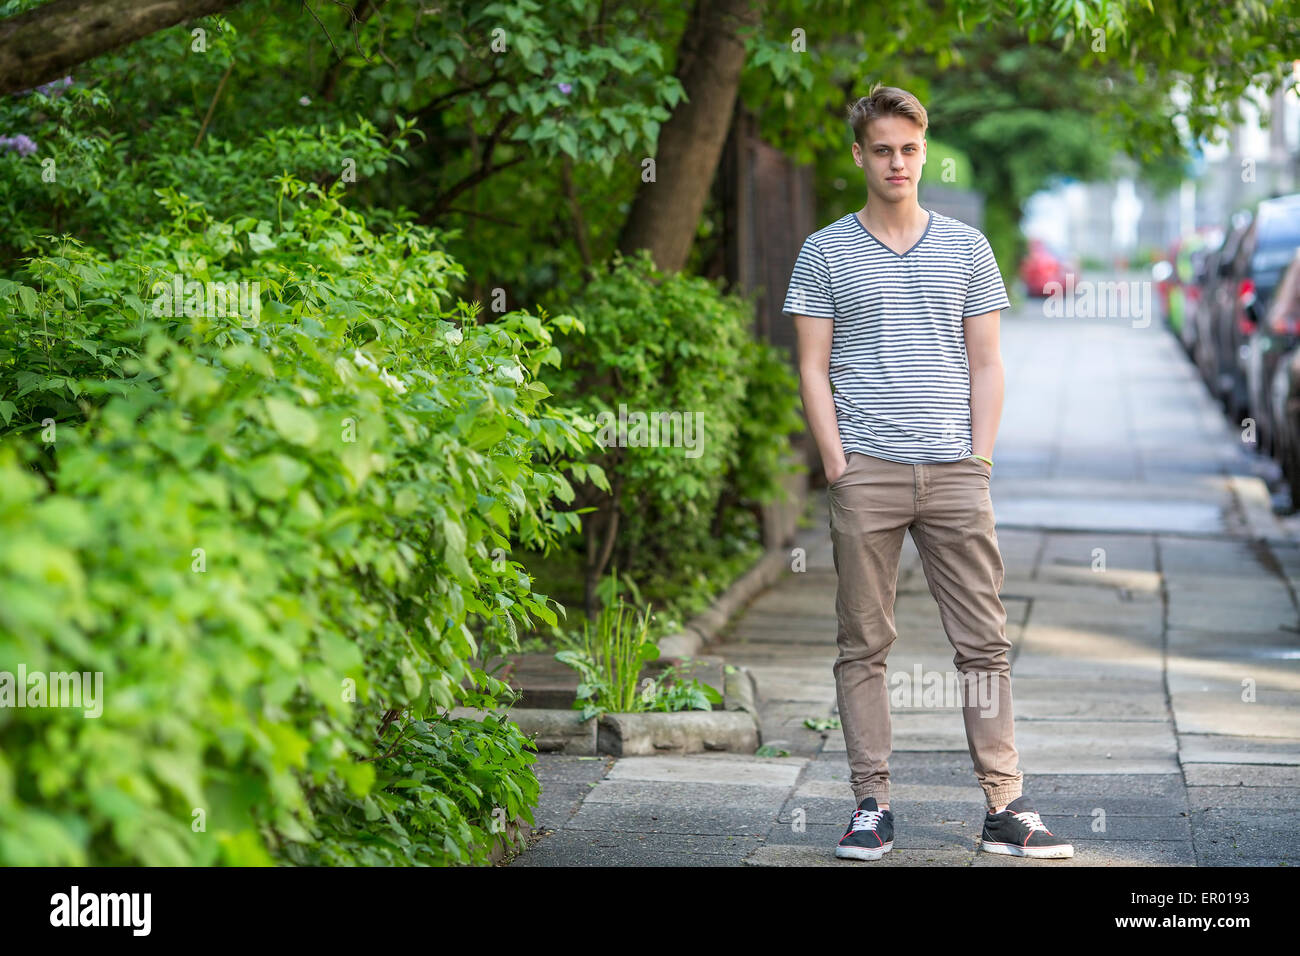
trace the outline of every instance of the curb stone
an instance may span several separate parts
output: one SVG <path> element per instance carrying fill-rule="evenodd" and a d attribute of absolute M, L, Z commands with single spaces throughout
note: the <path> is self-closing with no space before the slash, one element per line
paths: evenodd
<path fill-rule="evenodd" d="M 599 718 L 597 747 L 600 753 L 618 757 L 651 755 L 667 753 L 684 754 L 721 751 L 751 753 L 758 749 L 760 734 L 758 723 L 749 714 L 738 710 L 633 713 L 605 713 Z"/>
<path fill-rule="evenodd" d="M 1290 543 L 1295 540 L 1285 525 L 1280 522 L 1273 510 L 1267 487 L 1262 480 L 1257 477 L 1230 474 L 1227 478 L 1228 488 L 1239 511 L 1242 522 L 1245 526 L 1244 533 L 1249 538 L 1271 542 Z"/>
<path fill-rule="evenodd" d="M 493 843 L 488 855 L 489 866 L 500 863 L 511 853 L 525 850 L 527 845 L 526 834 L 530 828 L 526 820 L 521 817 L 517 817 L 506 823 L 504 831 Z"/>
<path fill-rule="evenodd" d="M 720 631 L 725 627 L 734 615 L 760 593 L 775 583 L 786 569 L 789 558 L 789 548 L 779 547 L 767 551 L 752 568 L 732 584 L 714 603 L 711 607 L 692 618 L 681 632 L 660 638 L 658 645 L 662 657 L 677 657 L 698 656 L 702 649 L 716 640 Z"/>

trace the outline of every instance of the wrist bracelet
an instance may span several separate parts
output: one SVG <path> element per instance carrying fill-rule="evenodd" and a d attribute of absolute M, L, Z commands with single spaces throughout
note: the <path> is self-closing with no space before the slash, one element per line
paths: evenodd
<path fill-rule="evenodd" d="M 992 459 L 984 456 L 978 455 L 973 455 L 971 456 L 979 459 L 988 463 L 991 469 L 993 467 L 993 463 Z"/>

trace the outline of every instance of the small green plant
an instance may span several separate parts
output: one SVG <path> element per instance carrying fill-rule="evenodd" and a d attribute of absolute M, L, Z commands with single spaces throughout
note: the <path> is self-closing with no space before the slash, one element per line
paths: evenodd
<path fill-rule="evenodd" d="M 628 605 L 618 590 L 617 571 L 614 571 L 610 587 L 613 600 L 607 601 L 598 615 L 594 629 L 584 619 L 581 644 L 568 638 L 568 646 L 555 654 L 556 659 L 578 670 L 582 678 L 578 686 L 575 707 L 582 707 L 584 720 L 601 712 L 631 712 L 639 709 L 638 682 L 643 663 L 659 658 L 659 648 L 649 635 L 651 609 L 648 605 L 637 623 L 634 609 Z"/>
<path fill-rule="evenodd" d="M 604 603 L 593 627 L 585 620 L 581 640 L 560 636 L 565 648 L 556 653 L 556 659 L 576 669 L 581 676 L 574 707 L 582 710 L 584 719 L 606 712 L 628 713 L 650 711 L 673 712 L 687 710 L 710 710 L 724 699 L 717 689 L 694 678 L 688 680 L 673 666 L 667 667 L 656 679 L 640 677 L 643 665 L 659 658 L 659 649 L 650 632 L 651 609 L 648 604 L 639 619 L 620 591 L 625 585 L 636 602 L 639 594 L 633 581 L 627 580 L 621 587 L 616 570 L 598 586 Z"/>
<path fill-rule="evenodd" d="M 762 757 L 785 757 L 790 756 L 790 752 L 783 748 L 777 748 L 773 745 L 769 744 L 764 744 L 755 752 L 755 756 Z"/>
<path fill-rule="evenodd" d="M 692 678 L 688 681 L 678 674 L 675 666 L 669 666 L 660 675 L 658 680 L 650 682 L 644 686 L 641 697 L 646 709 L 651 711 L 672 712 L 688 710 L 712 710 L 714 705 L 722 702 L 723 698 L 716 688 L 702 682 L 697 678 Z"/>
<path fill-rule="evenodd" d="M 824 731 L 841 728 L 840 718 L 806 718 L 804 721 L 804 726 L 813 730 Z"/>

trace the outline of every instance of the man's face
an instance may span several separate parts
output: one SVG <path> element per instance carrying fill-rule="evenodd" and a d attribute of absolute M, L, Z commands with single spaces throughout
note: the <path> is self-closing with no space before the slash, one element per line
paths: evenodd
<path fill-rule="evenodd" d="M 887 116 L 875 119 L 866 125 L 865 148 L 854 142 L 853 149 L 854 161 L 864 169 L 869 198 L 878 198 L 887 202 L 901 202 L 915 197 L 926 155 L 926 145 L 921 126 L 903 116 Z"/>

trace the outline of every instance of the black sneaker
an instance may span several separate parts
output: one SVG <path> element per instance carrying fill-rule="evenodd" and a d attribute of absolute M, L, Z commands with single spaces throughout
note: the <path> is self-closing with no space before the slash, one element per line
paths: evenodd
<path fill-rule="evenodd" d="M 893 816 L 891 810 L 880 810 L 874 797 L 865 797 L 852 817 L 848 829 L 836 846 L 835 857 L 842 858 L 868 860 L 878 860 L 893 847 Z"/>
<path fill-rule="evenodd" d="M 981 838 L 981 849 L 989 852 L 1022 857 L 1043 858 L 1071 858 L 1075 852 L 1072 845 L 1052 835 L 1026 796 L 1020 796 L 998 814 L 986 813 Z"/>

